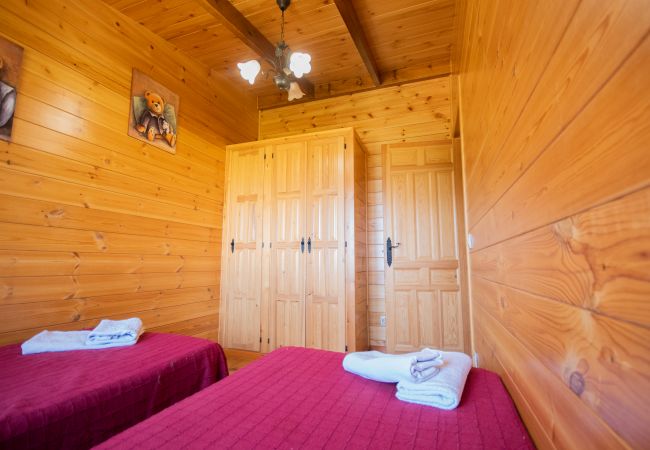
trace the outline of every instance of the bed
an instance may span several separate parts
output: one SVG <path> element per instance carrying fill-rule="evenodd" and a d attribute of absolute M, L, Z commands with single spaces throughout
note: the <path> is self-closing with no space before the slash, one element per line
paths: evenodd
<path fill-rule="evenodd" d="M 226 379 L 142 422 L 100 445 L 99 449 L 118 449 L 237 448 L 382 449 L 387 448 L 488 449 L 530 449 L 534 447 L 505 388 L 496 374 L 480 369 L 471 369 L 459 408 L 449 411 L 402 402 L 395 398 L 395 385 L 370 381 L 343 371 L 341 364 L 344 354 L 301 348 L 282 348 L 241 369 Z"/>
<path fill-rule="evenodd" d="M 177 335 L 157 333 L 144 333 L 137 344 L 129 347 L 22 355 L 19 344 L 0 347 L 0 448 L 56 448 L 77 449 L 90 447 L 214 383 L 228 374 L 225 358 L 220 345 L 207 340 Z"/>

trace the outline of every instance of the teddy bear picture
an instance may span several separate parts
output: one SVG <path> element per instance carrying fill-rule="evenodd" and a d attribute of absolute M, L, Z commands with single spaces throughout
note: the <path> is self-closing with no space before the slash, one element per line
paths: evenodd
<path fill-rule="evenodd" d="M 131 93 L 132 101 L 132 106 L 130 113 L 129 135 L 158 147 L 171 153 L 175 153 L 177 138 L 177 115 L 179 99 L 177 95 L 144 74 L 134 69 L 133 73 Z"/>
<path fill-rule="evenodd" d="M 0 38 L 0 139 L 10 141 L 12 132 L 14 115 L 17 97 L 17 88 L 23 53 L 23 48 L 1 37 Z"/>

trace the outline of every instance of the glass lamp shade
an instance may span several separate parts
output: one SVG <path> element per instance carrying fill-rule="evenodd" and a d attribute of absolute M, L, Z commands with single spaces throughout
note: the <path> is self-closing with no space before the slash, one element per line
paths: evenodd
<path fill-rule="evenodd" d="M 296 100 L 301 98 L 305 95 L 303 91 L 301 89 L 298 83 L 294 81 L 295 82 L 291 82 L 289 87 L 288 94 L 288 101 Z"/>
<path fill-rule="evenodd" d="M 293 52 L 290 57 L 289 68 L 297 78 L 301 78 L 305 74 L 311 72 L 311 57 L 308 53 Z"/>
<path fill-rule="evenodd" d="M 256 60 L 251 60 L 244 63 L 238 63 L 237 65 L 240 71 L 241 76 L 246 80 L 252 85 L 254 84 L 256 76 L 257 76 L 261 69 L 260 63 Z"/>

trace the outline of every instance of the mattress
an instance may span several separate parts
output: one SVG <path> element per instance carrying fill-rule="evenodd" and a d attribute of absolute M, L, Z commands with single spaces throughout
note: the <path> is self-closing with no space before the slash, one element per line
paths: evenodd
<path fill-rule="evenodd" d="M 144 421 L 100 445 L 99 449 L 196 449 L 233 448 L 382 449 L 386 448 L 405 449 L 422 448 L 433 449 L 529 449 L 534 447 L 505 388 L 497 375 L 483 369 L 471 369 L 459 408 L 451 411 L 402 402 L 395 398 L 395 385 L 374 382 L 343 371 L 341 364 L 344 354 L 303 348 L 282 348 L 241 369 L 226 379 Z"/>
<path fill-rule="evenodd" d="M 20 345 L 0 346 L 0 448 L 88 448 L 212 384 L 228 374 L 225 357 L 219 345 L 207 340 L 171 334 L 144 333 L 137 344 L 129 347 L 21 355 Z"/>

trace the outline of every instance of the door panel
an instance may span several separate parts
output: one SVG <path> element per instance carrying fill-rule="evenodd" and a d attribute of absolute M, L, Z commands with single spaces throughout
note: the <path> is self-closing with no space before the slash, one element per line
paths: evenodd
<path fill-rule="evenodd" d="M 261 289 L 261 235 L 264 164 L 264 149 L 254 148 L 249 150 L 238 150 L 231 153 L 229 161 L 229 189 L 226 239 L 224 262 L 227 266 L 225 285 L 225 318 L 224 343 L 226 347 L 256 351 L 260 350 L 260 311 Z M 231 248 L 230 242 L 234 242 L 234 252 Z"/>
<path fill-rule="evenodd" d="M 301 241 L 306 238 L 305 178 L 306 174 L 306 145 L 302 143 L 275 145 L 270 156 L 272 158 L 271 171 L 270 213 L 271 241 L 270 275 L 271 279 L 271 324 L 270 328 L 271 348 L 286 346 L 305 346 L 304 329 L 305 277 L 306 251 L 301 249 Z"/>
<path fill-rule="evenodd" d="M 345 251 L 344 228 L 344 147 L 343 137 L 313 140 L 308 143 L 308 169 L 307 178 L 308 206 L 307 233 L 311 243 L 311 250 L 307 249 L 306 308 L 306 334 L 308 347 L 344 351 L 345 347 Z"/>
<path fill-rule="evenodd" d="M 390 352 L 415 351 L 425 346 L 457 350 L 463 350 L 463 329 L 458 277 L 458 258 L 454 201 L 453 169 L 451 157 L 452 148 L 450 144 L 393 144 L 384 146 L 385 218 L 385 238 L 390 237 L 394 246 L 392 250 L 392 265 L 385 267 L 386 275 L 387 347 Z"/>

